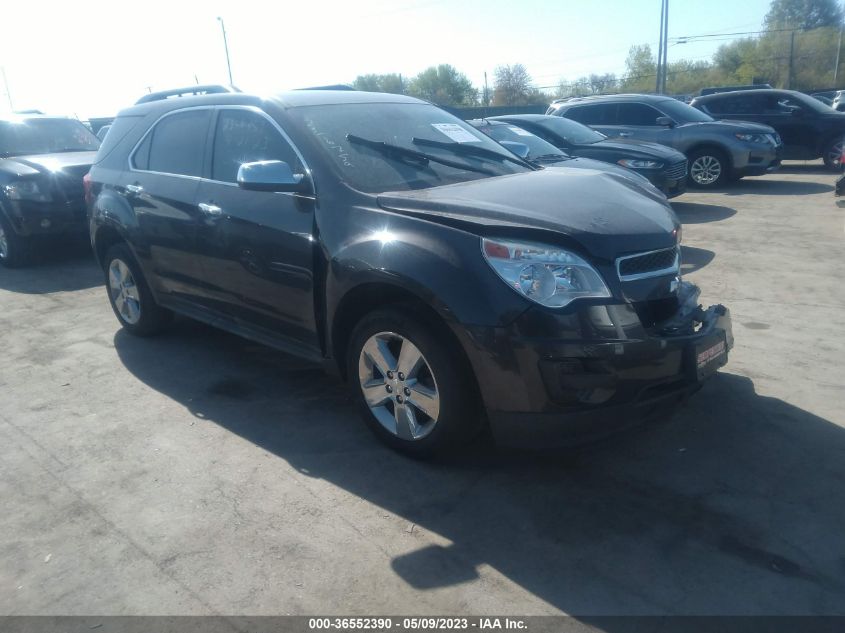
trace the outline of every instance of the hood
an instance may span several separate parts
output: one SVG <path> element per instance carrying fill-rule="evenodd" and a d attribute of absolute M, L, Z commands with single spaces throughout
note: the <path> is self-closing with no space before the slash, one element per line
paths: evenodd
<path fill-rule="evenodd" d="M 78 174 L 80 178 L 89 170 L 96 155 L 96 151 L 82 151 L 80 152 L 69 152 L 8 157 L 0 160 L 0 169 L 21 176 L 31 176 L 39 173 L 46 175 L 59 172 L 64 172 L 70 175 Z"/>
<path fill-rule="evenodd" d="M 680 225 L 673 211 L 664 200 L 646 195 L 629 179 L 609 170 L 562 166 L 532 172 L 482 179 L 421 190 L 382 193 L 377 202 L 384 209 L 443 223 L 452 221 L 475 224 L 482 233 L 485 227 L 503 227 L 539 229 L 567 236 L 576 241 L 593 256 L 609 261 L 624 253 L 668 248 L 675 245 L 674 230 Z"/>
<path fill-rule="evenodd" d="M 677 126 L 679 128 L 689 128 L 695 126 L 707 126 L 707 129 L 714 129 L 723 130 L 729 132 L 744 132 L 768 134 L 775 134 L 775 129 L 767 125 L 745 121 L 725 120 L 718 120 L 716 121 L 711 121 L 687 123 Z"/>
<path fill-rule="evenodd" d="M 616 138 L 603 140 L 592 144 L 578 146 L 578 150 L 588 150 L 590 156 L 610 155 L 616 160 L 627 158 L 650 160 L 657 160 L 666 164 L 671 164 L 685 160 L 685 156 L 680 152 L 665 145 L 628 139 L 620 139 Z"/>

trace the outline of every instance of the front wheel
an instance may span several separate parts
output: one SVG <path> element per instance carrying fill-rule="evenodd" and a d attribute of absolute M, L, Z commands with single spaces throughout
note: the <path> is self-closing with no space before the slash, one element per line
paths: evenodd
<path fill-rule="evenodd" d="M 111 306 L 122 327 L 131 334 L 138 336 L 150 336 L 160 331 L 172 318 L 172 313 L 157 304 L 135 259 L 125 244 L 118 244 L 109 249 L 104 260 L 104 269 L 107 292 Z"/>
<path fill-rule="evenodd" d="M 823 159 L 826 168 L 833 171 L 839 171 L 843 165 L 842 157 L 845 150 L 845 138 L 838 138 L 828 143 L 824 150 Z"/>
<path fill-rule="evenodd" d="M 28 262 L 30 253 L 30 239 L 19 235 L 15 232 L 11 224 L 0 211 L 0 265 L 9 268 L 14 268 L 22 266 Z"/>
<path fill-rule="evenodd" d="M 691 186 L 704 189 L 711 189 L 719 187 L 727 181 L 729 177 L 730 167 L 725 155 L 718 150 L 706 148 L 693 152 L 689 157 L 689 181 Z"/>
<path fill-rule="evenodd" d="M 446 452 L 468 442 L 480 429 L 480 417 L 476 406 L 477 398 L 467 365 L 459 350 L 453 348 L 450 337 L 436 335 L 432 327 L 409 312 L 395 309 L 377 311 L 364 317 L 353 331 L 347 361 L 347 373 L 363 416 L 373 432 L 391 447 L 417 457 L 429 457 Z"/>

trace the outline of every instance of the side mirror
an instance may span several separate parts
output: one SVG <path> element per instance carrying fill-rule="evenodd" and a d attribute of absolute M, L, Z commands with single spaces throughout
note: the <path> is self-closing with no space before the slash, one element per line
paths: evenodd
<path fill-rule="evenodd" d="M 525 144 L 517 142 L 511 141 L 501 141 L 500 144 L 507 149 L 520 158 L 524 160 L 528 158 L 530 153 L 530 148 Z"/>
<path fill-rule="evenodd" d="M 656 119 L 656 125 L 664 127 L 668 127 L 671 128 L 675 126 L 674 120 L 667 116 L 661 116 Z"/>
<path fill-rule="evenodd" d="M 275 160 L 268 160 L 241 164 L 237 174 L 237 183 L 240 188 L 248 190 L 274 192 L 298 192 L 303 190 L 305 182 L 305 174 L 294 174 L 287 162 Z"/>

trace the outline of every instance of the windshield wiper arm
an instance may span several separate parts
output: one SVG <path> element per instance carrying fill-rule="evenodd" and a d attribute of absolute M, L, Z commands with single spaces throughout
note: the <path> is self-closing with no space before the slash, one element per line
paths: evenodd
<path fill-rule="evenodd" d="M 346 138 L 350 143 L 362 145 L 375 150 L 389 157 L 409 159 L 413 160 L 420 166 L 427 166 L 429 162 L 433 162 L 445 165 L 456 169 L 467 170 L 488 175 L 496 175 L 489 170 L 477 167 L 463 163 L 444 159 L 411 149 L 381 141 L 377 141 L 361 137 L 351 134 L 347 134 Z"/>
<path fill-rule="evenodd" d="M 500 161 L 509 161 L 532 169 L 536 169 L 529 162 L 514 155 L 510 155 L 485 148 L 454 142 L 446 142 L 414 137 L 411 142 L 418 145 L 439 148 L 449 150 L 459 154 L 484 158 L 488 158 Z"/>

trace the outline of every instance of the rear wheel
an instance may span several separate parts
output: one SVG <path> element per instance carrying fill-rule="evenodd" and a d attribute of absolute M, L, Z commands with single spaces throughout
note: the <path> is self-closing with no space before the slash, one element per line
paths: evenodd
<path fill-rule="evenodd" d="M 29 261 L 30 249 L 30 242 L 29 238 L 18 235 L 4 215 L 0 211 L 0 265 L 10 268 L 20 267 L 24 265 Z"/>
<path fill-rule="evenodd" d="M 453 348 L 450 337 L 437 336 L 431 326 L 405 310 L 387 309 L 364 316 L 352 334 L 347 361 L 347 373 L 363 416 L 371 430 L 391 447 L 418 457 L 429 457 L 446 452 L 468 442 L 481 428 L 474 385 L 460 351 Z"/>
<path fill-rule="evenodd" d="M 693 152 L 689 157 L 689 181 L 691 186 L 699 188 L 709 189 L 719 187 L 729 179 L 730 166 L 723 152 L 715 149 L 705 148 Z"/>
<path fill-rule="evenodd" d="M 825 165 L 829 170 L 838 171 L 842 168 L 842 158 L 843 150 L 845 150 L 845 138 L 838 138 L 828 143 L 824 150 L 823 159 Z"/>
<path fill-rule="evenodd" d="M 104 269 L 107 292 L 114 312 L 124 329 L 131 334 L 138 336 L 150 336 L 160 331 L 172 318 L 172 312 L 161 307 L 155 302 L 140 268 L 128 248 L 122 243 L 109 248 L 104 259 Z"/>

